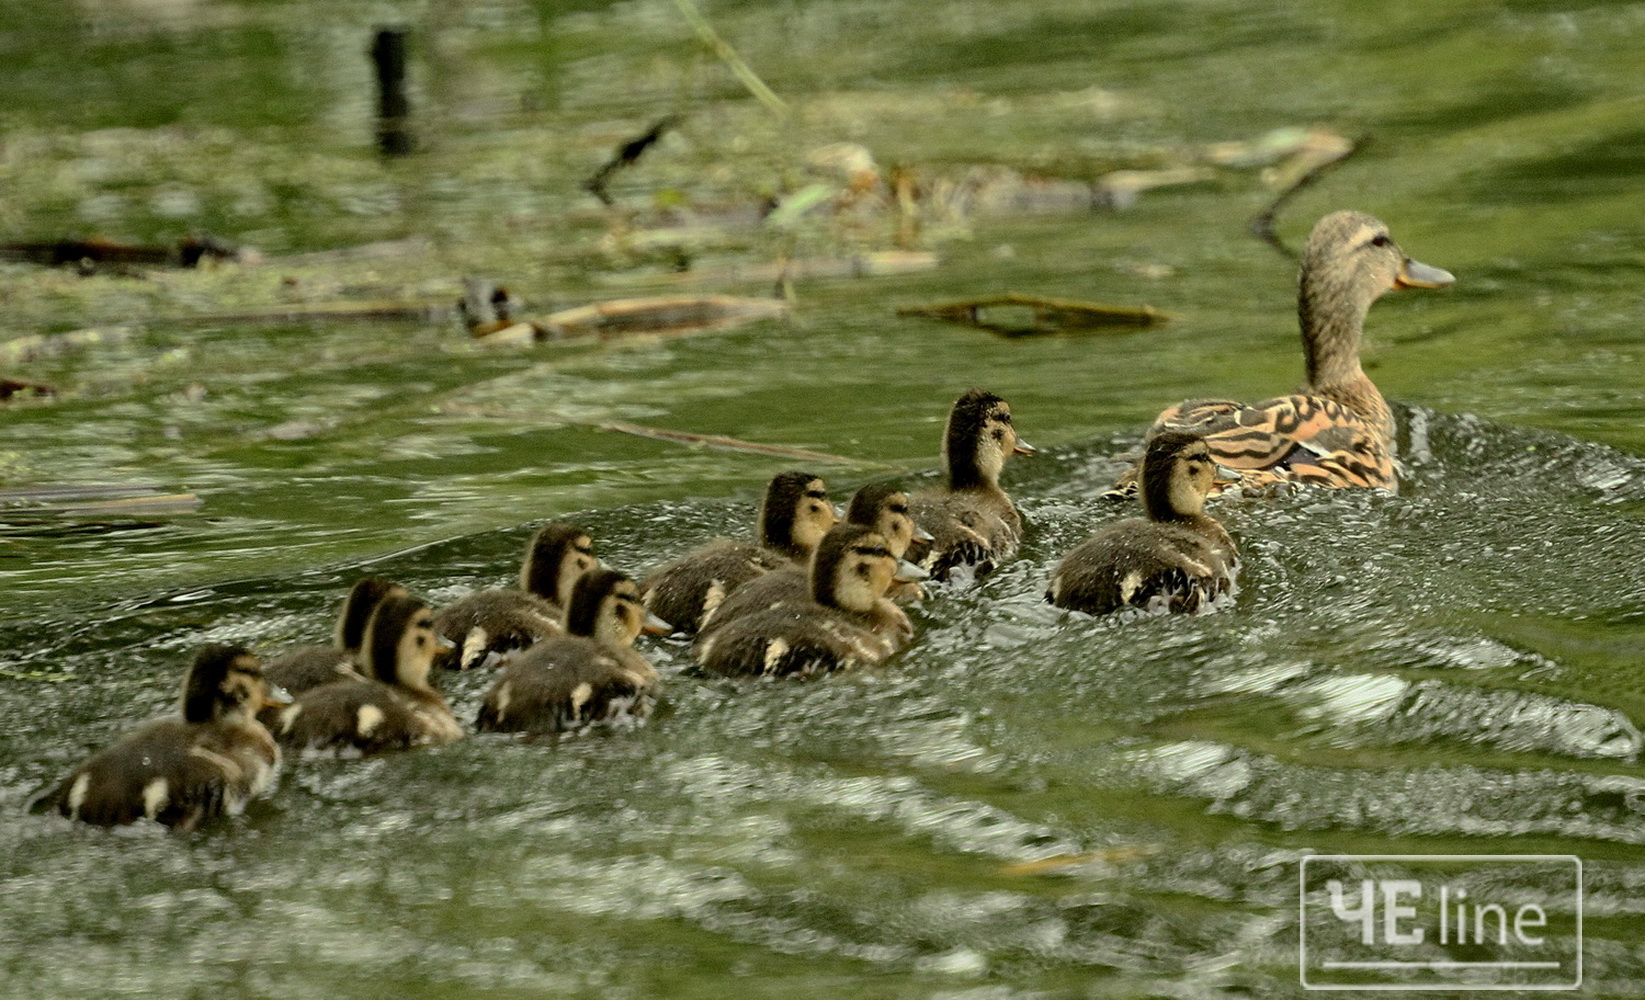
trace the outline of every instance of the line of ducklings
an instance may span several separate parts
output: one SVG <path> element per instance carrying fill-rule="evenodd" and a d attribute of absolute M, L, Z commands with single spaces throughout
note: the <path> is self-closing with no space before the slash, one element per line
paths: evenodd
<path fill-rule="evenodd" d="M 1034 452 L 1017 434 L 1008 402 L 974 389 L 954 403 L 943 434 L 944 483 L 914 495 L 876 483 L 857 492 L 842 523 L 819 476 L 789 471 L 773 477 L 760 504 L 756 543 L 717 539 L 649 572 L 638 582 L 599 563 L 589 535 L 564 523 L 542 527 L 528 545 L 517 588 L 478 591 L 436 612 L 392 582 L 373 576 L 358 581 L 342 605 L 332 645 L 297 648 L 262 665 L 240 646 L 202 649 L 185 679 L 181 718 L 149 723 L 93 757 L 37 802 L 68 816 L 106 826 L 147 818 L 184 829 L 238 810 L 272 781 L 282 746 L 367 754 L 456 741 L 465 731 L 430 680 L 440 662 L 459 670 L 501 667 L 474 720 L 478 730 L 560 732 L 645 718 L 655 702 L 658 673 L 633 645 L 643 631 L 692 634 L 692 657 L 705 673 L 732 676 L 804 675 L 881 663 L 909 643 L 915 630 L 899 603 L 922 597 L 921 581 L 946 579 L 962 568 L 982 573 L 1012 558 L 1022 535 L 1022 517 L 998 481 L 1009 456 Z M 1052 572 L 1045 599 L 1060 607 L 1100 614 L 1124 608 L 1191 613 L 1214 609 L 1232 599 L 1239 569 L 1239 549 L 1222 525 L 1204 512 L 1206 498 L 1223 487 L 1292 481 L 1334 486 L 1392 486 L 1392 418 L 1358 361 L 1360 329 L 1372 301 L 1391 288 L 1449 285 L 1450 274 L 1406 258 L 1377 219 L 1342 211 L 1322 219 L 1310 236 L 1300 278 L 1299 309 L 1310 382 L 1300 393 L 1252 404 L 1197 400 L 1166 409 L 1147 434 L 1143 458 L 1112 492 L 1140 494 L 1145 516 L 1107 525 L 1067 554 Z"/>

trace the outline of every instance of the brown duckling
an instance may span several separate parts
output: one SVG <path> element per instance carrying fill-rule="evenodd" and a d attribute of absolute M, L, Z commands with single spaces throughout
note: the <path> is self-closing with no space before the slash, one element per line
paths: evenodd
<path fill-rule="evenodd" d="M 529 542 L 520 568 L 518 589 L 491 588 L 466 595 L 434 614 L 435 631 L 458 646 L 454 667 L 461 669 L 490 665 L 515 650 L 560 633 L 564 611 L 575 581 L 584 573 L 600 566 L 588 534 L 577 526 L 554 522 L 538 530 Z"/>
<path fill-rule="evenodd" d="M 914 631 L 906 614 L 885 596 L 894 582 L 922 579 L 925 571 L 892 555 L 886 537 L 863 525 L 843 524 L 827 533 L 810 562 L 811 600 L 787 602 L 732 619 L 713 632 L 699 637 L 692 650 L 698 663 L 710 673 L 744 676 L 804 675 L 883 662 L 910 640 Z"/>
<path fill-rule="evenodd" d="M 1052 575 L 1046 599 L 1057 606 L 1101 615 L 1128 606 L 1150 610 L 1193 613 L 1214 608 L 1226 596 L 1231 596 L 1239 567 L 1238 548 L 1222 525 L 1203 511 L 1205 499 L 1216 484 L 1238 482 L 1238 472 L 1216 464 L 1205 441 L 1193 434 L 1166 430 L 1150 440 L 1142 465 L 1141 492 L 1147 518 L 1130 518 L 1105 527 L 1067 554 Z"/>
<path fill-rule="evenodd" d="M 807 473 L 789 470 L 772 477 L 759 511 L 759 544 L 717 539 L 648 573 L 639 585 L 646 608 L 680 632 L 696 633 L 704 617 L 738 587 L 761 574 L 788 565 L 805 564 L 821 538 L 838 520 L 821 478 Z"/>
<path fill-rule="evenodd" d="M 543 640 L 509 663 L 485 697 L 475 724 L 482 731 L 566 731 L 612 722 L 643 719 L 652 708 L 658 675 L 648 661 L 631 647 L 640 632 L 668 633 L 670 626 L 645 610 L 636 584 L 624 574 L 610 569 L 596 569 L 579 577 L 571 594 L 565 624 L 566 634 Z"/>
<path fill-rule="evenodd" d="M 1300 392 L 1247 405 L 1228 400 L 1190 400 L 1161 412 L 1147 436 L 1182 430 L 1204 437 L 1215 461 L 1240 471 L 1242 485 L 1258 487 L 1289 481 L 1340 487 L 1396 488 L 1394 417 L 1381 394 L 1362 369 L 1359 355 L 1364 321 L 1372 304 L 1384 293 L 1396 289 L 1446 287 L 1456 280 L 1449 272 L 1410 259 L 1392 239 L 1385 224 L 1364 212 L 1340 211 L 1321 218 L 1309 236 L 1300 269 L 1298 307 L 1308 380 Z M 1134 487 L 1135 469 L 1122 477 L 1114 493 L 1126 494 Z"/>
<path fill-rule="evenodd" d="M 389 594 L 405 594 L 404 588 L 380 576 L 366 576 L 358 580 L 351 589 L 340 611 L 334 632 L 334 641 L 332 645 L 316 644 L 302 645 L 283 652 L 265 663 L 263 669 L 270 683 L 294 694 L 342 677 L 360 678 L 359 653 L 367 623 L 380 601 Z"/>
<path fill-rule="evenodd" d="M 37 809 L 54 808 L 63 815 L 97 825 L 123 825 L 147 818 L 177 829 L 192 830 L 219 816 L 239 814 L 249 800 L 271 785 L 281 759 L 279 748 L 256 716 L 270 699 L 270 689 L 257 659 L 243 647 L 213 644 L 199 651 L 184 683 L 180 717 L 148 722 L 88 760 L 33 806 Z"/>
<path fill-rule="evenodd" d="M 1016 553 L 1022 529 L 1021 515 L 998 482 L 1006 461 L 1011 454 L 1030 455 L 1037 450 L 1018 437 L 1008 402 L 982 389 L 971 389 L 956 401 L 946 424 L 942 455 L 947 478 L 943 487 L 914 494 L 910 506 L 914 519 L 936 537 L 928 546 L 917 547 L 910 558 L 937 579 L 946 579 L 953 567 L 974 564 L 978 573 L 987 572 Z"/>
<path fill-rule="evenodd" d="M 901 488 L 888 483 L 873 483 L 860 488 L 853 496 L 847 508 L 846 522 L 875 529 L 886 539 L 887 547 L 895 559 L 902 560 L 913 541 L 931 542 L 932 536 L 914 523 L 909 510 L 909 497 Z M 742 615 L 790 601 L 810 601 L 809 566 L 790 565 L 773 570 L 745 583 L 705 616 L 699 634 L 705 634 Z M 915 600 L 921 596 L 920 586 L 912 581 L 894 584 L 888 596 L 899 601 Z"/>
<path fill-rule="evenodd" d="M 421 601 L 399 594 L 383 598 L 368 624 L 362 649 L 363 662 L 372 679 L 341 679 L 310 689 L 280 713 L 273 735 L 281 742 L 292 746 L 368 754 L 417 746 L 445 744 L 464 735 L 444 698 L 431 687 L 429 677 L 436 655 L 449 644 L 434 633 L 431 612 Z"/>

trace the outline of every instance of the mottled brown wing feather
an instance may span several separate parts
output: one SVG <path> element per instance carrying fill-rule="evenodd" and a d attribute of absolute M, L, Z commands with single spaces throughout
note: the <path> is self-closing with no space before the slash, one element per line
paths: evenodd
<path fill-rule="evenodd" d="M 1162 411 L 1147 434 L 1149 438 L 1169 429 L 1203 435 L 1216 461 L 1244 473 L 1242 486 L 1259 486 L 1286 481 L 1313 483 L 1332 486 L 1391 487 L 1395 480 L 1390 448 L 1360 415 L 1337 401 L 1315 396 L 1293 395 L 1247 404 L 1226 400 L 1190 400 Z M 1135 470 L 1130 470 L 1119 480 L 1122 486 L 1135 481 Z"/>

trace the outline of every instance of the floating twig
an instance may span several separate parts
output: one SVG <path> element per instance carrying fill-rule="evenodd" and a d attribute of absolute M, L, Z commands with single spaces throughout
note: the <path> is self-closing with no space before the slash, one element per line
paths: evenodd
<path fill-rule="evenodd" d="M 731 45 L 723 40 L 691 0 L 674 0 L 676 6 L 704 44 L 724 62 L 752 94 L 772 111 L 780 116 L 786 116 L 789 109 L 785 102 L 770 89 Z"/>
<path fill-rule="evenodd" d="M 1123 307 L 1090 302 L 1010 293 L 991 298 L 897 309 L 897 315 L 923 317 L 966 324 L 1012 337 L 1104 328 L 1133 329 L 1151 327 L 1168 321 L 1170 316 L 1149 306 Z"/>

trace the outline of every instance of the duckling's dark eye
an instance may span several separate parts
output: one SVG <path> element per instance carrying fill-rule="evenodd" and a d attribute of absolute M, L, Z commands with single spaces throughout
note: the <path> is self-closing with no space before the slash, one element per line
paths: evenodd
<path fill-rule="evenodd" d="M 891 513 L 896 514 L 908 514 L 908 506 L 899 504 L 888 508 Z"/>
<path fill-rule="evenodd" d="M 1370 241 L 1370 245 L 1378 247 L 1385 247 L 1392 246 L 1393 242 L 1387 234 L 1379 234 Z"/>

